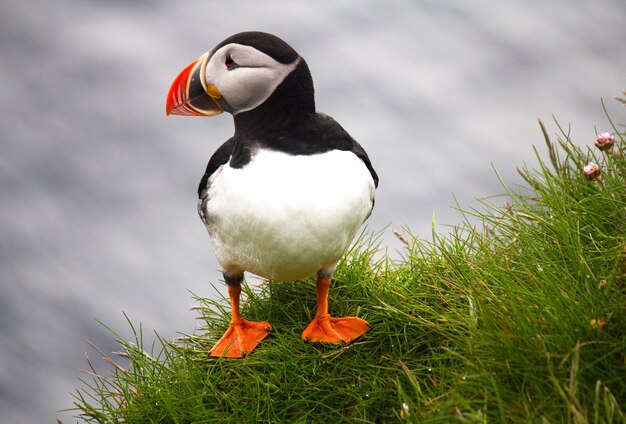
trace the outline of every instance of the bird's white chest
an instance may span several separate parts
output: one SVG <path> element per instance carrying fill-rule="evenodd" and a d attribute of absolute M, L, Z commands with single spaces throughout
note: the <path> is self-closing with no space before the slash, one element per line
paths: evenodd
<path fill-rule="evenodd" d="M 353 153 L 345 151 L 332 151 L 320 154 L 295 156 L 275 151 L 261 150 L 255 153 L 251 161 L 241 169 L 235 169 L 226 164 L 216 171 L 209 180 L 208 200 L 204 209 L 209 231 L 219 260 L 225 271 L 232 273 L 248 271 L 266 278 L 288 280 L 306 277 L 325 267 L 334 265 L 346 251 L 360 226 L 371 210 L 375 189 L 373 179 L 363 162 Z"/>

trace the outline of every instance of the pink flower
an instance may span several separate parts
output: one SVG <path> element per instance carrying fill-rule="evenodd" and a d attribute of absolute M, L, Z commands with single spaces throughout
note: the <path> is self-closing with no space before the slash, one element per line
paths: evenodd
<path fill-rule="evenodd" d="M 599 134 L 596 139 L 595 142 L 595 146 L 602 151 L 610 149 L 614 144 L 615 140 L 615 136 L 614 135 L 607 132 L 602 132 L 604 133 Z"/>
<path fill-rule="evenodd" d="M 583 170 L 585 177 L 589 180 L 594 180 L 599 177 L 599 176 L 601 172 L 599 166 L 592 162 L 589 162 L 583 169 Z"/>
<path fill-rule="evenodd" d="M 404 403 L 402 403 L 402 409 L 400 415 L 402 419 L 408 419 L 410 416 L 409 408 L 408 404 Z"/>

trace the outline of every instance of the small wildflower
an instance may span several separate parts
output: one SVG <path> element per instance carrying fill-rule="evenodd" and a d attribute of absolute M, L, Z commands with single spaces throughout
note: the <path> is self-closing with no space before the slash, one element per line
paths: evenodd
<path fill-rule="evenodd" d="M 599 177 L 601 172 L 599 166 L 592 162 L 589 162 L 583 169 L 584 174 L 587 179 L 591 181 L 595 180 Z"/>
<path fill-rule="evenodd" d="M 614 135 L 607 132 L 602 132 L 604 133 L 599 134 L 596 139 L 595 141 L 595 145 L 599 150 L 604 151 L 610 149 L 614 145 L 615 141 L 615 137 Z"/>
<path fill-rule="evenodd" d="M 407 403 L 402 403 L 402 410 L 400 414 L 401 418 L 406 419 L 409 417 L 410 417 L 409 407 Z"/>
<path fill-rule="evenodd" d="M 590 326 L 595 329 L 602 330 L 606 327 L 606 321 L 603 317 L 599 317 L 595 319 L 591 319 L 589 322 Z"/>

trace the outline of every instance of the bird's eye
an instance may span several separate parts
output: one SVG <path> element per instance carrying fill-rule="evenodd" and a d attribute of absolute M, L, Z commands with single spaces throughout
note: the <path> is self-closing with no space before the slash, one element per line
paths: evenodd
<path fill-rule="evenodd" d="M 232 70 L 240 66 L 232 59 L 230 55 L 228 55 L 226 56 L 225 65 L 228 70 Z"/>

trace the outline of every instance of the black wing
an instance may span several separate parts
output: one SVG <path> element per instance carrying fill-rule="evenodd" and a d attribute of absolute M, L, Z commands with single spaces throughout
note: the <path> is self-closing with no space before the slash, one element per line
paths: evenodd
<path fill-rule="evenodd" d="M 210 159 L 208 163 L 204 174 L 200 182 L 198 189 L 198 196 L 201 198 L 206 195 L 208 180 L 213 173 L 221 166 L 227 163 L 229 160 L 233 150 L 233 137 L 220 146 Z"/>
<path fill-rule="evenodd" d="M 365 164 L 369 171 L 374 181 L 376 189 L 378 186 L 379 179 L 376 172 L 373 167 L 369 158 L 367 154 L 361 145 L 355 140 L 350 137 L 352 144 L 351 148 L 349 150 L 356 154 Z"/>
<path fill-rule="evenodd" d="M 205 226 L 208 224 L 206 214 L 205 216 L 206 203 L 208 200 L 208 181 L 211 175 L 221 166 L 229 162 L 233 149 L 233 138 L 230 139 L 220 146 L 210 159 L 204 174 L 200 182 L 198 189 L 198 195 L 199 199 L 198 206 L 198 213 Z"/>
<path fill-rule="evenodd" d="M 362 160 L 368 169 L 374 181 L 376 187 L 378 187 L 379 179 L 364 148 L 355 140 L 354 140 L 344 128 L 331 117 L 322 113 L 317 112 L 315 122 L 319 127 L 323 145 L 328 148 L 354 152 L 353 153 Z"/>

